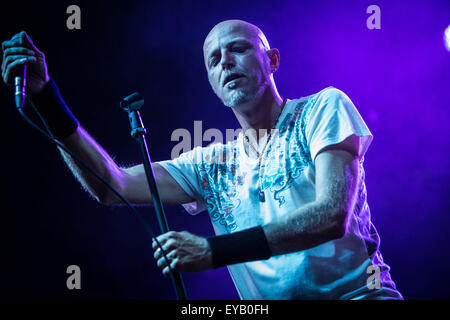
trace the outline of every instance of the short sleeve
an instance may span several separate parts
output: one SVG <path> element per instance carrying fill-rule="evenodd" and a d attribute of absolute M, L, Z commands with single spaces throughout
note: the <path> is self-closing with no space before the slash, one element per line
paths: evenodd
<path fill-rule="evenodd" d="M 202 195 L 200 178 L 198 170 L 198 160 L 202 157 L 198 156 L 201 151 L 201 147 L 197 147 L 192 150 L 184 153 L 175 159 L 158 162 L 175 180 L 186 193 L 192 198 L 196 200 L 194 202 L 183 204 L 182 205 L 188 213 L 194 215 L 205 210 L 206 206 Z"/>
<path fill-rule="evenodd" d="M 311 106 L 311 110 L 307 113 L 305 131 L 306 139 L 311 155 L 313 161 L 318 153 L 324 148 L 330 145 L 338 144 L 352 135 L 359 136 L 358 156 L 363 157 L 372 141 L 373 137 L 369 129 L 356 108 L 352 102 L 346 94 L 338 89 L 331 87 L 319 92 L 317 99 Z"/>

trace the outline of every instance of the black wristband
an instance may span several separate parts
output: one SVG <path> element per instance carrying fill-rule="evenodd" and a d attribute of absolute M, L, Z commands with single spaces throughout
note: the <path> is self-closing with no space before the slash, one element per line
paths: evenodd
<path fill-rule="evenodd" d="M 217 268 L 228 265 L 245 262 L 267 259 L 271 257 L 270 249 L 263 228 L 260 226 L 229 234 L 206 238 L 209 244 L 212 252 L 212 260 L 213 268 Z"/>
<path fill-rule="evenodd" d="M 48 124 L 48 126 L 55 138 L 62 140 L 66 138 L 76 131 L 79 125 L 78 121 L 67 106 L 62 97 L 56 84 L 51 77 L 50 80 L 44 87 L 42 91 L 37 94 L 30 97 L 36 108 Z"/>

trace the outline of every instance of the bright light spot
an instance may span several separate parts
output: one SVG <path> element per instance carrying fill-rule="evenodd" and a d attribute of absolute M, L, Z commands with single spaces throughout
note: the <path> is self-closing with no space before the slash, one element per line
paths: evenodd
<path fill-rule="evenodd" d="M 446 29 L 444 33 L 444 39 L 445 45 L 448 51 L 450 51 L 450 24 Z"/>

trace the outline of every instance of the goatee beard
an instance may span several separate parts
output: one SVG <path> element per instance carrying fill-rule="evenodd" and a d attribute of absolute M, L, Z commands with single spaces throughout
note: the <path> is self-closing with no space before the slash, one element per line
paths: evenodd
<path fill-rule="evenodd" d="M 265 86 L 260 86 L 259 90 L 253 94 L 247 94 L 241 90 L 239 89 L 234 90 L 228 97 L 228 99 L 224 100 L 223 99 L 223 104 L 228 107 L 232 108 L 246 103 L 257 98 L 263 94 L 265 90 Z"/>

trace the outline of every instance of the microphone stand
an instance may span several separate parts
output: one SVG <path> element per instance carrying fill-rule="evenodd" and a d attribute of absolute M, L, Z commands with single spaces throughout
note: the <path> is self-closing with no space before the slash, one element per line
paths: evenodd
<path fill-rule="evenodd" d="M 138 93 L 134 93 L 126 98 L 120 103 L 122 109 L 128 112 L 128 116 L 131 128 L 131 136 L 137 140 L 143 159 L 143 163 L 148 183 L 152 196 L 153 204 L 155 209 L 158 222 L 161 233 L 165 233 L 169 231 L 167 221 L 157 187 L 153 169 L 152 168 L 151 161 L 145 137 L 146 133 L 139 111 L 144 103 L 143 96 Z M 171 276 L 178 300 L 186 300 L 187 298 L 186 293 L 181 274 L 177 272 L 172 272 Z"/>

